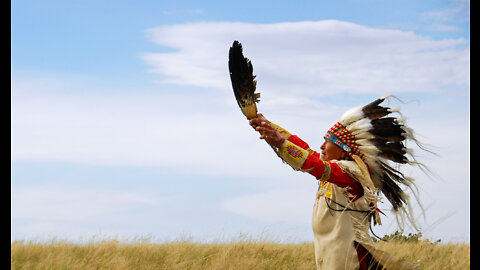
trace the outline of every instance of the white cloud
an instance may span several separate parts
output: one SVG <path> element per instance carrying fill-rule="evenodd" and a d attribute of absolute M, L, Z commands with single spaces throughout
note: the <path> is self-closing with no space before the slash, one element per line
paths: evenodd
<path fill-rule="evenodd" d="M 288 190 L 273 190 L 261 193 L 245 195 L 233 198 L 222 202 L 221 204 L 223 208 L 234 213 L 246 216 L 250 218 L 257 219 L 269 223 L 277 223 L 279 222 L 287 224 L 304 224 L 311 216 L 312 207 L 314 200 L 315 190 L 309 192 L 303 189 L 290 189 Z"/>
<path fill-rule="evenodd" d="M 175 49 L 173 53 L 145 53 L 142 58 L 153 68 L 149 71 L 162 75 L 160 82 L 167 83 L 225 89 L 230 88 L 227 66 L 229 45 L 236 39 L 243 43 L 244 53 L 253 63 L 259 89 L 284 94 L 308 96 L 325 96 L 334 93 L 346 93 L 353 92 L 374 93 L 420 91 L 436 91 L 448 85 L 466 86 L 468 75 L 465 69 L 469 62 L 469 51 L 465 49 L 458 49 L 457 46 L 467 44 L 465 39 L 454 39 L 435 41 L 410 32 L 396 30 L 380 29 L 334 20 L 287 23 L 265 24 L 230 23 L 226 22 L 210 23 L 194 23 L 160 27 L 149 29 L 146 33 L 150 40 L 157 44 Z"/>
<path fill-rule="evenodd" d="M 128 94 L 101 94 L 99 90 L 94 94 L 83 94 L 65 95 L 62 91 L 50 92 L 42 89 L 42 83 L 30 89 L 30 95 L 27 88 L 19 89 L 22 94 L 14 94 L 12 110 L 12 161 L 42 161 L 90 164 L 167 167 L 212 175 L 236 175 L 237 177 L 270 176 L 275 169 L 283 165 L 272 160 L 272 150 L 260 140 L 241 113 L 234 99 L 230 89 L 224 93 L 205 94 L 201 93 L 182 94 L 123 91 Z M 341 108 L 327 104 L 323 106 L 303 98 L 294 99 L 278 98 L 262 102 L 262 107 L 268 112 L 278 110 L 278 123 L 298 130 L 317 115 L 336 116 L 332 109 L 341 113 Z M 53 79 L 44 78 L 39 81 L 53 81 L 47 85 L 75 85 L 75 81 L 69 82 L 64 81 L 56 83 Z M 295 111 L 295 107 L 300 107 L 312 116 L 288 115 Z M 244 170 L 244 166 L 255 168 L 261 163 L 263 169 Z M 316 127 L 309 133 L 307 128 L 302 128 L 305 134 L 318 132 Z M 29 80 L 29 85 L 35 85 L 35 80 Z M 14 87 L 21 85 L 26 84 L 15 83 Z"/>
<path fill-rule="evenodd" d="M 396 88 L 395 94 L 404 91 L 433 91 L 444 85 L 462 89 L 468 89 L 469 51 L 455 47 L 464 43 L 463 39 L 434 41 L 408 32 L 372 28 L 345 22 L 331 20 L 327 21 L 268 24 L 222 23 L 197 23 L 158 27 L 147 31 L 150 39 L 157 44 L 174 48 L 179 51 L 160 54 L 145 54 L 144 57 L 168 83 L 215 88 L 207 90 L 195 87 L 186 94 L 175 87 L 159 86 L 159 91 L 123 90 L 122 94 L 97 90 L 95 85 L 85 85 L 71 78 L 63 80 L 51 75 L 38 78 L 23 77 L 12 79 L 12 157 L 14 161 L 55 161 L 94 164 L 156 166 L 183 168 L 204 174 L 227 175 L 234 174 L 240 177 L 267 176 L 282 166 L 269 149 L 249 126 L 234 101 L 227 69 L 228 48 L 235 37 L 244 42 L 245 54 L 253 60 L 262 97 L 259 107 L 271 120 L 300 135 L 314 148 L 320 146 L 322 133 L 349 107 L 341 102 L 335 105 L 320 101 L 317 97 L 334 93 L 347 95 L 368 92 L 383 95 Z M 254 168 L 261 164 L 264 169 L 245 170 L 238 163 Z M 89 87 L 90 92 L 71 90 Z"/>
<path fill-rule="evenodd" d="M 460 39 L 435 41 L 407 32 L 371 28 L 350 23 L 331 21 L 268 24 L 222 23 L 197 23 L 158 27 L 147 31 L 150 39 L 157 44 L 174 48 L 179 51 L 160 54 L 145 54 L 144 58 L 170 83 L 183 85 L 209 87 L 214 89 L 193 88 L 187 94 L 174 86 L 159 86 L 159 90 L 124 89 L 119 93 L 101 91 L 97 86 L 80 83 L 74 78 L 62 79 L 52 75 L 14 78 L 12 82 L 12 160 L 17 161 L 46 161 L 112 165 L 154 166 L 174 168 L 210 175 L 276 179 L 285 179 L 285 173 L 290 170 L 274 156 L 271 149 L 261 141 L 241 114 L 233 97 L 227 69 L 228 48 L 235 37 L 244 42 L 245 54 L 253 60 L 262 97 L 259 105 L 260 111 L 272 120 L 296 134 L 300 134 L 314 149 L 319 147 L 323 133 L 349 106 L 340 102 L 334 105 L 320 101 L 316 97 L 333 93 L 346 95 L 367 92 L 383 95 L 395 88 L 394 93 L 417 90 L 432 91 L 443 85 L 452 85 L 461 89 L 468 88 L 468 74 L 469 50 L 455 49 L 465 41 Z M 73 91 L 87 88 L 91 91 Z"/>
<path fill-rule="evenodd" d="M 23 219 L 32 219 L 40 222 L 45 220 L 77 222 L 84 220 L 94 220 L 101 221 L 105 216 L 112 215 L 116 215 L 127 208 L 133 208 L 148 205 L 164 205 L 174 199 L 169 197 L 162 198 L 143 193 L 128 191 L 120 191 L 89 189 L 77 189 L 61 187 L 45 186 L 29 186 L 27 187 L 16 187 L 12 188 L 12 218 Z"/>
<path fill-rule="evenodd" d="M 459 1 L 454 1 L 452 7 L 444 9 L 425 12 L 421 14 L 421 18 L 426 21 L 445 22 L 450 22 L 458 20 L 463 22 L 465 21 L 469 21 L 470 1 L 461 0 Z"/>
<path fill-rule="evenodd" d="M 469 23 L 470 19 L 470 0 L 457 0 L 455 1 L 451 1 L 449 8 L 438 10 L 434 10 L 422 13 L 420 16 L 421 21 L 425 22 L 427 24 L 423 28 L 428 31 L 449 32 L 457 32 L 462 31 L 463 27 L 458 25 L 461 24 Z"/>
<path fill-rule="evenodd" d="M 45 161 L 107 165 L 168 167 L 185 173 L 242 178 L 244 182 L 277 188 L 271 192 L 247 194 L 223 202 L 223 209 L 259 220 L 285 222 L 310 216 L 313 195 L 308 194 L 316 184 L 310 175 L 297 173 L 281 162 L 250 127 L 234 101 L 228 74 L 228 49 L 235 38 L 243 43 L 246 56 L 252 59 L 262 97 L 258 108 L 270 119 L 302 137 L 314 148 L 319 147 L 323 133 L 350 106 L 342 101 L 332 104 L 320 98 L 333 95 L 347 98 L 362 93 L 378 96 L 390 93 L 446 91 L 445 98 L 455 97 L 457 93 L 469 95 L 469 49 L 462 48 L 466 41 L 462 39 L 434 40 L 404 31 L 379 29 L 338 21 L 269 24 L 221 23 L 196 23 L 159 27 L 148 30 L 147 35 L 156 44 L 173 48 L 171 53 L 145 53 L 143 58 L 159 76 L 160 84 L 156 90 L 122 89 L 122 94 L 112 91 L 100 91 L 99 86 L 86 84 L 75 78 L 63 78 L 55 73 L 38 77 L 22 76 L 12 78 L 12 161 Z M 430 143 L 441 147 L 447 156 L 427 161 L 446 179 L 459 179 L 464 193 L 468 167 L 468 123 L 466 111 L 451 113 L 438 98 L 434 101 L 422 99 L 422 104 L 405 114 L 416 130 L 430 139 Z M 90 218 L 112 211 L 112 207 L 125 204 L 142 205 L 160 202 L 147 196 L 147 201 L 140 200 L 141 194 L 125 192 L 128 203 L 112 192 L 108 194 L 112 201 L 102 201 L 99 193 L 81 189 L 79 193 L 58 189 L 35 190 L 21 189 L 13 193 L 14 217 L 53 218 L 58 212 L 67 219 Z M 449 186 L 441 187 L 431 197 L 432 201 L 442 201 Z M 40 201 L 38 214 L 28 207 Z M 448 205 L 437 211 L 450 211 L 456 205 Z M 73 216 L 69 211 L 77 207 L 81 210 Z M 461 164 L 451 165 L 451 157 Z M 39 219 L 38 226 L 48 226 Z M 434 117 L 422 117 L 425 112 Z M 91 91 L 75 91 L 84 88 Z"/>

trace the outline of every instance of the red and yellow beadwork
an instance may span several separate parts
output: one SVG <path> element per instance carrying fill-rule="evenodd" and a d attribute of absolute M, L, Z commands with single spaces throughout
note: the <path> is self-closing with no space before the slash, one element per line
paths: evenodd
<path fill-rule="evenodd" d="M 344 125 L 338 122 L 330 128 L 327 133 L 326 138 L 327 139 L 334 141 L 334 142 L 352 155 L 357 155 L 363 158 L 363 154 L 359 150 L 355 135 L 352 134 Z"/>

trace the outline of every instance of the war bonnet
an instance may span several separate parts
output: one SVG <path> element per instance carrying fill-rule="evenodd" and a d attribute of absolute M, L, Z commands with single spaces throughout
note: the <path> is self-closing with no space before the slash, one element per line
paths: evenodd
<path fill-rule="evenodd" d="M 416 161 L 412 150 L 406 147 L 405 142 L 410 139 L 424 149 L 415 137 L 412 130 L 405 124 L 404 119 L 392 116 L 392 113 L 400 113 L 398 109 L 393 109 L 387 106 L 379 105 L 386 99 L 393 96 L 389 95 L 380 98 L 362 107 L 355 107 L 345 112 L 337 123 L 331 127 L 325 135 L 325 139 L 330 140 L 349 153 L 350 157 L 357 156 L 368 166 L 372 181 L 378 191 L 381 191 L 393 206 L 394 212 L 400 209 L 408 202 L 408 197 L 399 185 L 412 186 L 413 180 L 407 177 L 397 169 L 399 164 L 409 164 L 422 165 Z"/>

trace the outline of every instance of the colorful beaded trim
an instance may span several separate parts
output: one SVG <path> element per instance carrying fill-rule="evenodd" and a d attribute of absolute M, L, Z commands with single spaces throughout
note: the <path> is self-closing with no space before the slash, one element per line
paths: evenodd
<path fill-rule="evenodd" d="M 334 126 L 330 128 L 324 138 L 333 142 L 344 150 L 353 154 L 363 157 L 363 154 L 359 150 L 358 146 L 356 142 L 356 137 L 338 121 Z"/>
<path fill-rule="evenodd" d="M 296 147 L 292 145 L 288 145 L 287 147 L 287 151 L 289 155 L 295 158 L 299 158 L 303 157 L 303 152 L 301 150 Z"/>
<path fill-rule="evenodd" d="M 321 181 L 326 181 L 330 178 L 331 172 L 331 166 L 329 162 L 325 162 L 325 160 L 323 163 L 324 167 L 324 171 L 320 179 L 317 180 Z"/>
<path fill-rule="evenodd" d="M 346 144 L 343 142 L 338 138 L 334 135 L 328 132 L 327 133 L 324 138 L 334 143 L 344 150 L 350 152 L 351 152 L 352 149 Z"/>

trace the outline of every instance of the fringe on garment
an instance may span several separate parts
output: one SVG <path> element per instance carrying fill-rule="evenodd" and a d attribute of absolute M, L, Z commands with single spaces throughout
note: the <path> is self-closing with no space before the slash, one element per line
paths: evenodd
<path fill-rule="evenodd" d="M 376 189 L 367 172 L 363 171 L 362 165 L 366 165 L 352 161 L 338 161 L 336 162 L 343 171 L 361 184 L 364 192 L 364 199 L 367 202 L 366 209 L 357 209 L 363 211 L 376 211 L 370 207 L 372 204 L 375 208 L 377 206 L 377 202 L 381 201 L 381 197 L 376 195 Z M 354 233 L 354 240 L 364 245 L 373 246 L 374 244 L 372 238 L 369 233 L 370 223 L 370 214 L 360 214 L 353 212 L 349 212 L 350 218 L 353 225 Z M 345 194 L 344 195 L 348 197 L 348 189 L 342 189 Z M 349 203 L 347 207 L 352 205 L 356 203 Z"/>
<path fill-rule="evenodd" d="M 395 257 L 387 253 L 377 249 L 375 244 L 369 233 L 370 225 L 369 215 L 352 212 L 348 212 L 353 227 L 354 237 L 354 241 L 362 245 L 372 256 L 374 261 L 375 261 L 388 269 L 397 270 L 419 269 L 419 264 L 411 261 Z M 365 165 L 359 159 L 355 158 L 356 162 L 348 161 L 338 161 L 337 163 L 343 171 L 362 184 L 364 191 L 365 200 L 370 203 L 373 202 L 375 203 L 380 201 L 380 197 L 374 194 L 377 192 L 371 180 Z M 409 218 L 410 214 L 402 207 L 403 215 L 400 213 L 396 213 L 396 218 Z M 339 188 L 343 191 L 345 196 L 347 196 L 348 188 Z M 355 202 L 347 204 L 347 207 L 352 207 Z M 413 219 L 409 221 L 413 224 L 415 224 Z M 367 209 L 358 209 L 362 211 Z"/>

